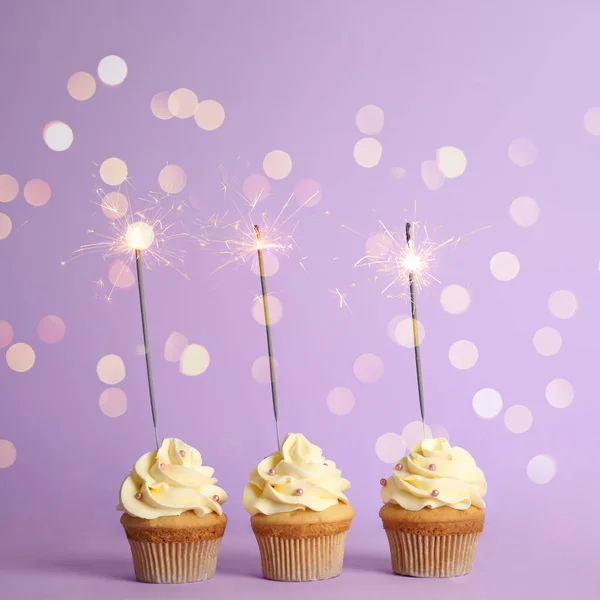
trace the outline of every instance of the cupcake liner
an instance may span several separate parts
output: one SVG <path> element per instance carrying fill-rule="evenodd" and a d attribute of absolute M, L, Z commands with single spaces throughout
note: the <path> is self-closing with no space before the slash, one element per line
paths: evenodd
<path fill-rule="evenodd" d="M 271 580 L 293 582 L 301 582 L 321 580 L 339 576 L 342 569 L 345 543 L 347 532 L 337 534 L 317 537 L 299 538 L 287 538 L 256 535 L 261 557 L 262 567 L 264 577 Z"/>
<path fill-rule="evenodd" d="M 221 537 L 216 539 L 182 543 L 155 543 L 143 541 L 129 540 L 132 554 L 136 579 L 141 582 L 152 583 L 187 583 L 205 580 L 214 576 L 216 569 L 218 551 L 221 541 Z"/>
<path fill-rule="evenodd" d="M 455 577 L 468 574 L 471 570 L 480 533 L 474 533 L 438 536 L 413 534 L 386 528 L 391 553 L 393 570 L 398 574 L 419 577 Z"/>

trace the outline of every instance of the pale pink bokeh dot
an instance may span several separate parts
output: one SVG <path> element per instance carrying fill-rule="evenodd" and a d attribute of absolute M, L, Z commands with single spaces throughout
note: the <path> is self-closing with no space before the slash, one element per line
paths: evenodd
<path fill-rule="evenodd" d="M 13 200 L 17 197 L 19 190 L 19 185 L 17 180 L 12 176 L 8 174 L 0 174 L 0 202 L 5 203 L 11 202 Z"/>
<path fill-rule="evenodd" d="M 415 344 L 414 342 L 413 321 L 412 317 L 409 317 L 398 320 L 394 332 L 394 340 L 400 345 L 406 348 L 414 348 Z M 423 343 L 425 335 L 425 329 L 422 323 L 417 320 L 417 345 L 421 345 Z"/>
<path fill-rule="evenodd" d="M 38 207 L 42 206 L 50 200 L 51 194 L 51 188 L 49 184 L 42 179 L 37 178 L 28 181 L 24 187 L 24 195 L 25 199 L 30 205 Z"/>
<path fill-rule="evenodd" d="M 463 151 L 458 148 L 451 146 L 445 146 L 438 149 L 436 153 L 436 162 L 438 167 L 445 177 L 450 179 L 458 177 L 464 173 L 467 165 L 467 160 Z"/>
<path fill-rule="evenodd" d="M 255 173 L 248 176 L 244 181 L 242 188 L 243 194 L 245 198 L 255 205 L 263 200 L 270 195 L 270 181 L 262 174 Z"/>
<path fill-rule="evenodd" d="M 129 204 L 126 196 L 120 192 L 116 191 L 111 191 L 103 196 L 100 204 L 103 214 L 110 219 L 121 219 L 127 212 Z"/>
<path fill-rule="evenodd" d="M 175 194 L 181 192 L 185 187 L 187 183 L 187 177 L 185 171 L 178 165 L 171 164 L 164 167 L 160 172 L 158 180 L 159 180 L 159 184 L 162 190 L 169 194 Z"/>
<path fill-rule="evenodd" d="M 387 255 L 393 247 L 394 243 L 391 237 L 382 233 L 377 233 L 369 236 L 365 243 L 365 251 L 368 256 L 373 257 L 382 257 Z"/>
<path fill-rule="evenodd" d="M 218 129 L 223 123 L 225 119 L 225 112 L 223 106 L 215 100 L 208 99 L 200 102 L 196 107 L 194 113 L 194 119 L 197 125 L 202 129 L 208 131 L 212 131 Z"/>
<path fill-rule="evenodd" d="M 526 405 L 513 405 L 506 410 L 504 417 L 504 423 L 508 430 L 516 434 L 520 434 L 529 430 L 533 422 L 533 416 L 531 411 Z"/>
<path fill-rule="evenodd" d="M 123 415 L 127 409 L 127 398 L 126 394 L 122 389 L 115 387 L 104 389 L 99 398 L 99 405 L 101 410 L 106 416 L 114 418 Z"/>
<path fill-rule="evenodd" d="M 67 150 L 72 145 L 74 138 L 73 131 L 69 125 L 61 121 L 51 121 L 45 125 L 42 135 L 45 142 L 50 149 L 57 152 L 61 152 Z"/>
<path fill-rule="evenodd" d="M 470 305 L 471 299 L 469 291 L 461 285 L 456 284 L 452 284 L 443 289 L 440 296 L 440 301 L 443 308 L 448 314 L 457 315 L 464 313 Z"/>
<path fill-rule="evenodd" d="M 309 178 L 298 181 L 294 189 L 294 194 L 296 201 L 300 206 L 307 207 L 312 207 L 319 203 L 322 197 L 322 186 L 316 181 Z"/>
<path fill-rule="evenodd" d="M 263 162 L 263 169 L 265 173 L 269 178 L 277 180 L 283 179 L 288 176 L 292 168 L 292 160 L 289 154 L 282 150 L 273 150 L 265 155 Z"/>
<path fill-rule="evenodd" d="M 99 173 L 102 180 L 107 184 L 112 186 L 116 186 L 120 185 L 126 181 L 128 173 L 128 168 L 125 162 L 117 157 L 110 157 L 103 161 L 100 166 Z"/>
<path fill-rule="evenodd" d="M 382 145 L 377 139 L 370 137 L 365 137 L 356 142 L 353 153 L 355 161 L 363 168 L 372 168 L 378 165 L 381 159 L 383 150 Z"/>
<path fill-rule="evenodd" d="M 354 395 L 350 389 L 345 387 L 335 387 L 327 394 L 327 406 L 332 413 L 339 416 L 343 416 L 349 414 L 352 410 L 355 404 L 355 399 Z"/>
<path fill-rule="evenodd" d="M 6 321 L 0 321 L 0 348 L 4 348 L 10 345 L 12 342 L 14 334 L 14 330 L 12 326 Z"/>
<path fill-rule="evenodd" d="M 192 117 L 198 105 L 198 99 L 196 94 L 192 91 L 186 88 L 179 88 L 170 94 L 167 105 L 170 112 L 176 117 L 180 119 L 186 119 Z"/>
<path fill-rule="evenodd" d="M 388 432 L 380 436 L 376 441 L 375 450 L 376 454 L 380 460 L 386 463 L 391 464 L 396 462 L 403 457 L 406 451 L 406 445 L 403 437 L 396 433 L 392 432 Z"/>
<path fill-rule="evenodd" d="M 252 376 L 257 383 L 265 385 L 270 384 L 270 375 L 269 356 L 261 356 L 254 361 L 251 370 Z M 273 359 L 274 369 L 277 378 L 279 374 L 279 365 L 276 359 Z"/>
<path fill-rule="evenodd" d="M 198 344 L 189 344 L 183 351 L 180 356 L 179 365 L 180 371 L 183 375 L 190 376 L 196 376 L 202 374 L 208 369 L 210 362 L 210 354 L 206 348 Z"/>
<path fill-rule="evenodd" d="M 427 160 L 422 162 L 421 167 L 421 178 L 426 187 L 431 191 L 435 191 L 441 188 L 445 180 L 445 175 L 440 169 L 436 161 L 434 160 Z"/>
<path fill-rule="evenodd" d="M 100 79 L 103 83 L 109 86 L 116 86 L 122 83 L 125 79 L 128 72 L 128 68 L 125 60 L 119 56 L 115 55 L 110 55 L 105 57 L 99 62 L 97 71 Z"/>
<path fill-rule="evenodd" d="M 283 307 L 281 301 L 275 296 L 269 294 L 267 297 L 267 302 L 270 324 L 273 325 L 277 324 L 281 319 L 283 315 Z M 265 325 L 264 305 L 262 297 L 261 295 L 254 300 L 252 308 L 252 314 L 255 321 L 261 325 Z"/>
<path fill-rule="evenodd" d="M 374 135 L 380 133 L 384 124 L 384 111 L 376 105 L 371 104 L 363 106 L 359 109 L 356 115 L 355 120 L 356 125 L 360 132 L 367 135 Z"/>
<path fill-rule="evenodd" d="M 584 114 L 584 127 L 588 133 L 592 134 L 590 135 L 600 136 L 600 107 L 592 107 Z"/>
<path fill-rule="evenodd" d="M 154 95 L 151 101 L 151 110 L 154 116 L 161 120 L 168 120 L 174 117 L 173 113 L 169 109 L 168 103 L 170 95 L 170 92 L 166 91 L 162 91 Z"/>
<path fill-rule="evenodd" d="M 0 241 L 8 237 L 12 230 L 12 222 L 9 216 L 3 213 L 0 213 Z"/>
<path fill-rule="evenodd" d="M 520 137 L 512 141 L 509 146 L 508 152 L 510 160 L 519 167 L 525 167 L 534 163 L 537 158 L 538 152 L 534 142 L 530 138 Z"/>
<path fill-rule="evenodd" d="M 408 451 L 424 439 L 424 436 L 428 438 L 433 437 L 431 429 L 426 423 L 424 427 L 422 421 L 412 421 L 405 426 L 402 431 L 402 437 Z"/>
<path fill-rule="evenodd" d="M 21 373 L 28 371 L 34 366 L 36 357 L 33 348 L 28 344 L 19 342 L 12 345 L 8 348 L 6 355 L 6 361 L 9 367 L 14 371 Z"/>
<path fill-rule="evenodd" d="M 456 368 L 460 370 L 468 370 L 475 366 L 479 357 L 478 349 L 474 343 L 468 340 L 459 340 L 451 345 L 448 354 L 450 363 Z"/>
<path fill-rule="evenodd" d="M 555 477 L 557 470 L 557 464 L 554 458 L 547 454 L 540 454 L 535 456 L 528 462 L 526 470 L 528 476 L 533 483 L 543 485 L 548 483 Z"/>
<path fill-rule="evenodd" d="M 82 71 L 72 74 L 68 81 L 67 86 L 69 95 L 74 99 L 80 101 L 85 101 L 90 99 L 94 94 L 96 90 L 96 82 L 93 76 L 89 73 Z"/>
<path fill-rule="evenodd" d="M 435 438 L 442 438 L 448 441 L 450 440 L 450 435 L 448 430 L 443 425 L 437 424 L 433 424 L 430 426 L 432 437 Z"/>
<path fill-rule="evenodd" d="M 503 403 L 501 394 L 497 391 L 491 388 L 484 388 L 476 392 L 472 401 L 473 408 L 478 416 L 484 419 L 490 419 L 496 417 L 502 409 Z"/>
<path fill-rule="evenodd" d="M 263 250 L 263 261 L 264 273 L 267 277 L 275 275 L 279 269 L 279 260 L 276 254 L 272 252 L 268 250 Z M 251 271 L 256 275 L 260 275 L 259 263 L 257 257 L 253 257 L 251 267 Z"/>
<path fill-rule="evenodd" d="M 383 362 L 379 356 L 369 353 L 367 353 L 360 356 L 354 361 L 353 370 L 354 374 L 359 381 L 363 383 L 373 383 L 377 381 L 382 377 L 384 370 Z"/>
<path fill-rule="evenodd" d="M 537 352 L 543 356 L 551 356 L 556 354 L 559 352 L 562 345 L 562 338 L 559 332 L 555 329 L 551 327 L 543 327 L 535 332 L 533 339 L 534 346 Z"/>
<path fill-rule="evenodd" d="M 108 385 L 114 385 L 121 382 L 125 377 L 126 372 L 123 360 L 117 355 L 110 354 L 102 357 L 98 362 L 96 368 L 97 375 L 102 382 Z"/>
<path fill-rule="evenodd" d="M 115 288 L 126 289 L 134 285 L 135 281 L 135 277 L 132 270 L 125 262 L 120 259 L 117 259 L 110 264 L 108 271 L 108 277 L 110 282 Z"/>
<path fill-rule="evenodd" d="M 2 439 L 0 442 L 0 468 L 7 468 L 11 466 L 15 463 L 17 454 L 16 449 L 13 443 L 8 440 Z"/>
<path fill-rule="evenodd" d="M 40 340 L 48 344 L 56 344 L 64 338 L 66 331 L 66 327 L 64 321 L 59 317 L 55 315 L 48 315 L 41 319 L 37 327 L 37 333 Z"/>
<path fill-rule="evenodd" d="M 181 356 L 190 343 L 184 334 L 174 331 L 169 334 L 169 335 L 165 343 L 164 350 L 164 358 L 169 362 L 175 363 L 180 361 Z"/>

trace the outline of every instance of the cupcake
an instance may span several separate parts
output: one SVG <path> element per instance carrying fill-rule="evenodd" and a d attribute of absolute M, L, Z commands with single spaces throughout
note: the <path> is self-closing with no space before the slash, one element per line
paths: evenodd
<path fill-rule="evenodd" d="M 259 546 L 264 578 L 280 581 L 312 581 L 333 578 L 340 574 L 343 561 L 345 539 L 355 513 L 343 492 L 350 487 L 350 483 L 341 477 L 341 472 L 332 461 L 325 459 L 320 448 L 312 444 L 301 434 L 290 433 L 286 437 L 279 450 L 261 461 L 251 475 L 243 495 L 243 504 L 251 516 L 251 525 Z"/>
<path fill-rule="evenodd" d="M 162 443 L 160 449 L 143 455 L 121 485 L 119 509 L 124 511 L 121 521 L 131 548 L 136 577 L 138 581 L 152 583 L 186 583 L 210 579 L 215 573 L 219 546 L 225 530 L 227 519 L 221 506 L 227 499 L 226 491 L 215 485 L 217 480 L 212 477 L 214 469 L 202 465 L 201 455 L 197 450 L 175 438 L 167 438 Z"/>
<path fill-rule="evenodd" d="M 487 489 L 486 479 L 470 454 L 460 447 L 453 447 L 444 439 L 424 439 L 412 449 L 409 455 L 395 464 L 393 474 L 390 478 L 381 480 L 382 486 L 381 496 L 384 504 L 379 513 L 389 541 L 393 570 L 398 574 L 421 577 L 454 577 L 470 573 L 478 541 L 484 526 L 484 496 Z"/>

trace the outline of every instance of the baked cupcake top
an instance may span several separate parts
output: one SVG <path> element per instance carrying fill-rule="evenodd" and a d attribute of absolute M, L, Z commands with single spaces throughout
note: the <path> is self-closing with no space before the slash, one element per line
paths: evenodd
<path fill-rule="evenodd" d="M 424 440 L 412 448 L 408 457 L 403 458 L 394 465 L 393 475 L 389 479 L 382 481 L 381 497 L 384 503 L 396 504 L 409 511 L 417 511 L 426 507 L 435 508 L 445 506 L 461 510 L 465 510 L 472 506 L 484 509 L 485 505 L 483 499 L 487 490 L 487 484 L 482 470 L 477 467 L 474 458 L 465 450 L 457 446 L 451 447 L 448 441 L 442 438 Z"/>
<path fill-rule="evenodd" d="M 243 505 L 251 515 L 259 514 L 270 515 L 287 512 L 308 510 L 323 511 L 341 502 L 349 504 L 343 492 L 350 487 L 350 482 L 341 477 L 341 471 L 337 469 L 335 463 L 323 457 L 321 448 L 310 443 L 303 434 L 289 433 L 284 440 L 279 451 L 270 455 L 260 462 L 251 474 L 243 494 Z"/>
<path fill-rule="evenodd" d="M 202 465 L 202 459 L 199 451 L 176 438 L 166 438 L 158 451 L 154 451 L 144 454 L 135 464 L 132 471 L 122 483 L 119 494 L 120 502 L 117 510 L 122 510 L 134 517 L 152 519 L 163 516 L 176 516 L 192 509 L 199 518 L 212 512 L 222 515 L 222 505 L 227 499 L 226 491 L 215 485 L 217 480 L 212 477 L 214 469 Z"/>

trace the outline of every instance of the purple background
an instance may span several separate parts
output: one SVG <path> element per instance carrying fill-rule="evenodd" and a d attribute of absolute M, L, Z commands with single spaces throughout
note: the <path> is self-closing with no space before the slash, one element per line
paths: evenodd
<path fill-rule="evenodd" d="M 37 359 L 32 371 L 17 373 L 1 362 L 0 439 L 10 440 L 18 450 L 15 464 L 0 471 L 0 578 L 10 598 L 77 597 L 88 589 L 123 597 L 158 597 L 165 590 L 133 584 L 128 550 L 115 509 L 119 484 L 137 457 L 154 446 L 142 357 L 134 352 L 141 338 L 136 289 L 118 290 L 111 305 L 98 297 L 92 280 L 107 277 L 108 262 L 93 254 L 59 267 L 86 238 L 86 229 L 104 222 L 93 203 L 98 165 L 112 155 L 126 161 L 136 196 L 158 190 L 157 174 L 168 162 L 182 166 L 188 177 L 182 200 L 192 194 L 202 201 L 183 215 L 186 226 L 223 210 L 218 165 L 236 175 L 238 153 L 260 174 L 265 153 L 282 148 L 293 158 L 292 174 L 273 185 L 264 207 L 275 211 L 302 177 L 320 182 L 324 198 L 311 212 L 330 215 L 302 219 L 295 236 L 301 248 L 268 283 L 282 301 L 285 316 L 274 328 L 282 429 L 303 432 L 333 459 L 353 485 L 348 494 L 357 511 L 343 578 L 311 587 L 316 597 L 366 588 L 458 597 L 507 597 L 535 587 L 548 598 L 598 590 L 598 574 L 592 571 L 599 530 L 594 508 L 599 494 L 597 381 L 598 343 L 600 140 L 584 130 L 584 113 L 600 103 L 600 9 L 595 2 L 506 1 L 495 5 L 471 1 L 377 2 L 74 2 L 55 2 L 3 2 L 0 10 L 1 106 L 0 173 L 11 173 L 20 182 L 19 198 L 0 207 L 13 221 L 13 232 L 0 243 L 1 318 L 15 327 L 15 340 L 33 345 Z M 260 563 L 240 496 L 250 470 L 274 445 L 269 389 L 253 381 L 250 365 L 265 352 L 264 331 L 250 315 L 259 282 L 246 265 L 212 274 L 219 257 L 188 243 L 186 265 L 190 282 L 169 268 L 148 270 L 145 278 L 161 436 L 175 435 L 197 447 L 231 497 L 225 508 L 230 518 L 218 576 L 211 583 L 168 590 L 175 597 L 226 592 L 243 583 L 249 594 L 282 593 L 280 586 L 256 579 Z M 416 199 L 420 217 L 439 226 L 443 237 L 492 226 L 440 257 L 439 275 L 444 284 L 468 286 L 473 302 L 465 315 L 451 316 L 441 308 L 437 283 L 420 296 L 419 309 L 427 334 L 422 348 L 428 415 L 449 430 L 452 442 L 472 451 L 489 482 L 487 523 L 473 574 L 455 583 L 402 580 L 390 575 L 387 544 L 378 519 L 379 479 L 391 470 L 375 454 L 376 439 L 419 418 L 412 351 L 393 344 L 385 333 L 390 319 L 409 310 L 405 301 L 384 299 L 366 271 L 352 266 L 364 253 L 364 240 L 339 227 L 343 223 L 366 234 L 377 231 L 377 219 L 401 225 Z M 149 109 L 153 94 L 181 87 L 221 102 L 227 114 L 223 126 L 212 132 L 201 131 L 192 120 L 159 121 Z M 78 103 L 67 94 L 66 81 L 77 70 L 95 74 L 99 59 L 112 53 L 124 57 L 130 70 L 124 83 L 112 89 L 100 84 L 92 100 Z M 361 168 L 353 159 L 358 108 L 373 103 L 385 110 L 382 161 L 373 169 Z M 128 412 L 114 420 L 101 413 L 97 400 L 104 387 L 94 372 L 98 360 L 109 352 L 122 356 L 128 372 L 120 387 L 128 394 Z M 208 348 L 212 362 L 204 375 L 187 378 L 162 357 L 164 342 L 173 330 Z M 462 148 L 469 162 L 465 174 L 430 192 L 420 178 L 421 163 L 446 144 Z M 67 152 L 52 152 L 41 139 L 44 125 L 57 118 L 70 124 L 76 139 Z M 507 212 L 512 199 L 523 194 L 536 198 L 542 214 L 530 229 L 517 226 Z M 472 409 L 473 394 L 486 386 L 500 391 L 504 402 L 502 414 L 482 421 Z M 352 373 L 353 361 L 364 352 L 380 355 L 386 369 L 378 383 L 361 384 Z M 560 321 L 547 310 L 548 294 L 566 287 L 576 295 L 580 309 L 572 319 Z M 516 253 L 522 269 L 515 280 L 501 283 L 490 274 L 489 259 L 500 250 Z M 448 361 L 448 347 L 460 338 L 473 341 L 480 357 L 473 370 L 458 371 Z M 516 436 L 504 426 L 503 411 L 515 403 L 529 406 L 535 419 L 529 432 Z M 545 398 L 546 384 L 559 376 L 571 381 L 576 399 L 567 409 L 552 408 Z M 551 454 L 558 472 L 550 483 L 538 486 L 527 477 L 527 462 L 536 454 Z M 517 137 L 531 137 L 539 151 L 537 161 L 523 169 L 510 162 L 507 146 Z M 66 338 L 48 346 L 35 336 L 38 320 L 51 313 L 66 321 Z M 556 326 L 564 340 L 559 354 L 539 356 L 531 339 L 542 326 Z M 337 385 L 352 388 L 357 404 L 346 417 L 328 411 L 326 394 Z M 48 181 L 53 196 L 44 207 L 32 207 L 23 200 L 23 184 L 36 176 Z M 341 310 L 331 289 L 345 290 L 352 312 Z M 407 170 L 404 180 L 391 176 L 394 166 Z M 303 587 L 287 587 L 286 594 L 305 594 Z"/>

